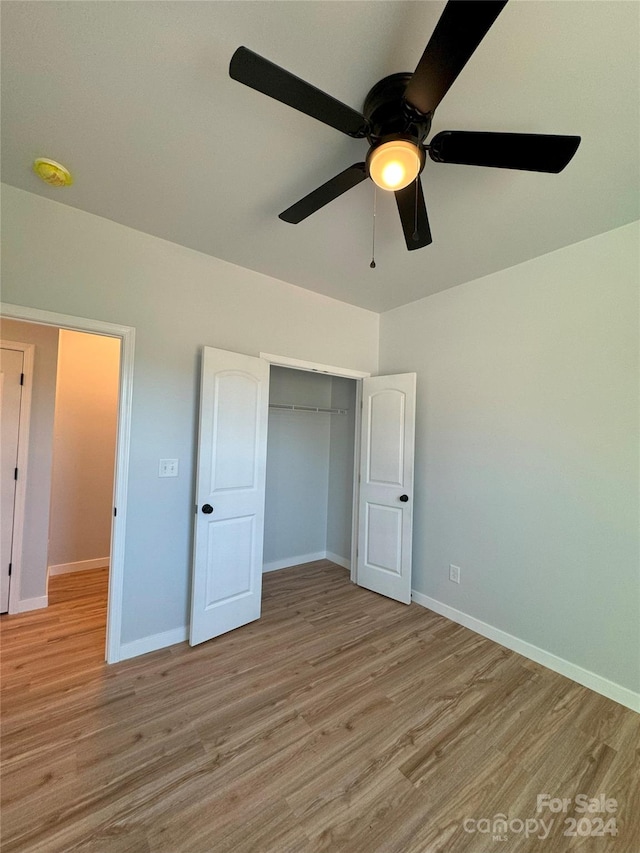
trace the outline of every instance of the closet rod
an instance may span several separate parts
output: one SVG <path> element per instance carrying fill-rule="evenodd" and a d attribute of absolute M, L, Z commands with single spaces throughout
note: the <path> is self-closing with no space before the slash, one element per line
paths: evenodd
<path fill-rule="evenodd" d="M 346 415 L 348 410 L 339 408 L 318 407 L 293 404 L 273 404 L 269 403 L 269 409 L 292 411 L 296 411 L 316 413 L 324 413 Z"/>

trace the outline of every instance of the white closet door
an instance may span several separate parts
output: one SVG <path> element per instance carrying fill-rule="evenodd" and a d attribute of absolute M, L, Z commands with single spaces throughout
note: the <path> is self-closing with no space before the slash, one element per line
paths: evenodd
<path fill-rule="evenodd" d="M 205 346 L 203 353 L 201 388 L 199 448 L 197 471 L 195 539 L 190 632 L 190 644 L 195 645 L 259 618 L 261 605 L 269 367 L 265 360 Z"/>
<path fill-rule="evenodd" d="M 416 373 L 363 379 L 363 401 L 361 435 L 360 486 L 358 533 L 357 584 L 407 604 L 411 601 L 412 516 L 413 496 Z"/>

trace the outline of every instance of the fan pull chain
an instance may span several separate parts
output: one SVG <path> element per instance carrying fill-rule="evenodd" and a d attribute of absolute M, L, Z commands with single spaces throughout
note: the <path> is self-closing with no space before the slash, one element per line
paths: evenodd
<path fill-rule="evenodd" d="M 414 231 L 413 233 L 412 238 L 416 243 L 419 239 L 418 224 L 418 188 L 419 174 L 417 174 L 415 182 L 415 204 L 414 227 Z"/>
<path fill-rule="evenodd" d="M 377 192 L 375 182 L 374 184 L 373 216 L 372 241 L 372 259 L 370 263 L 370 269 L 376 269 L 375 256 L 375 239 L 376 217 L 376 208 Z"/>

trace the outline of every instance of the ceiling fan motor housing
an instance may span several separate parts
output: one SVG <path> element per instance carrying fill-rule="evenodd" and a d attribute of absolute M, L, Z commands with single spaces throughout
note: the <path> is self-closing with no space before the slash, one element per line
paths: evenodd
<path fill-rule="evenodd" d="M 364 104 L 363 113 L 368 123 L 367 138 L 371 146 L 368 157 L 380 145 L 391 140 L 400 139 L 412 142 L 419 147 L 421 155 L 421 171 L 424 164 L 424 150 L 423 143 L 429 132 L 431 124 L 431 116 L 421 114 L 407 104 L 404 98 L 405 89 L 412 77 L 412 73 L 397 73 L 384 78 L 374 85 L 367 95 Z"/>

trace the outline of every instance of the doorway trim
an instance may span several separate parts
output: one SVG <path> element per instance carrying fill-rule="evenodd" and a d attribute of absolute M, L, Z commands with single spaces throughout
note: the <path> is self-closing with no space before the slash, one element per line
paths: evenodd
<path fill-rule="evenodd" d="M 124 556 L 127 510 L 127 499 L 131 422 L 135 337 L 135 328 L 87 318 L 82 318 L 14 304 L 0 303 L 0 313 L 7 318 L 121 339 L 117 438 L 114 477 L 114 515 L 112 523 L 106 636 L 106 659 L 109 664 L 121 660 L 121 631 L 124 583 Z"/>
<path fill-rule="evenodd" d="M 274 354 L 260 352 L 259 357 L 274 365 L 293 368 L 299 370 L 322 373 L 342 377 L 354 379 L 362 379 L 371 377 L 371 373 L 352 369 L 322 364 Z"/>
<path fill-rule="evenodd" d="M 11 578 L 9 588 L 9 597 L 8 612 L 12 614 L 20 612 L 19 597 L 23 550 L 24 523 L 29 453 L 29 436 L 31 421 L 31 404 L 35 345 L 1 339 L 0 343 L 3 349 L 23 352 L 23 363 L 22 372 L 24 377 L 21 396 L 18 435 L 18 448 L 16 464 L 18 471 L 18 477 L 15 490 L 11 552 L 9 560 L 11 567 Z"/>
<path fill-rule="evenodd" d="M 350 581 L 357 584 L 358 533 L 359 527 L 359 487 L 362 405 L 362 380 L 371 377 L 371 373 L 363 371 L 312 362 L 274 354 L 261 352 L 260 357 L 273 365 L 311 372 L 319 373 L 356 380 L 355 418 L 353 487 L 352 504 L 352 525 L 350 567 Z"/>

